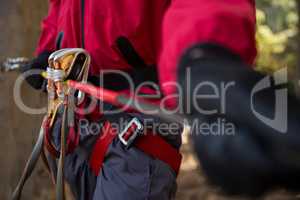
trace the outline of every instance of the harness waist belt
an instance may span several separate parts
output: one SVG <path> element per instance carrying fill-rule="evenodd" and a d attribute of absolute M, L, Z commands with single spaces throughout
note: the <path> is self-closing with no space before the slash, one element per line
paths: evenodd
<path fill-rule="evenodd" d="M 152 157 L 160 160 L 166 163 L 169 167 L 173 169 L 177 176 L 179 171 L 182 157 L 179 151 L 173 147 L 168 143 L 160 136 L 156 134 L 148 133 L 138 136 L 133 143 L 133 147 L 134 146 L 143 152 Z M 97 175 L 98 175 L 102 167 L 103 162 L 108 149 L 114 138 L 118 136 L 118 132 L 112 128 L 110 122 L 106 121 L 103 128 L 105 132 L 98 138 L 96 142 L 89 161 L 92 171 Z"/>

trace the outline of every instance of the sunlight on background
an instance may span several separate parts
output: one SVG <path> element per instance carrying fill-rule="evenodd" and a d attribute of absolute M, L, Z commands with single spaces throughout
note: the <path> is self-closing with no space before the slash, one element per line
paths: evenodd
<path fill-rule="evenodd" d="M 288 67 L 290 75 L 293 75 L 296 69 L 297 61 L 298 36 L 297 31 L 298 21 L 297 4 L 296 0 L 258 0 L 257 3 L 257 37 L 258 49 L 257 70 L 265 72 L 270 73 L 275 71 L 283 67 Z"/>

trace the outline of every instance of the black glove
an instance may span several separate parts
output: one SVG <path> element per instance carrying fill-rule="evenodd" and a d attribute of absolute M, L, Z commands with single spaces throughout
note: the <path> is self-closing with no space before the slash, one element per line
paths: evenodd
<path fill-rule="evenodd" d="M 35 69 L 46 70 L 46 69 L 48 65 L 48 57 L 50 56 L 51 52 L 43 52 L 36 58 L 31 61 L 27 64 L 21 68 L 21 72 L 24 73 Z M 46 84 L 44 84 L 45 79 L 41 75 L 33 74 L 35 75 L 26 76 L 26 81 L 35 89 L 42 89 L 42 86 Z"/>
<path fill-rule="evenodd" d="M 243 62 L 238 56 L 219 46 L 210 44 L 197 45 L 188 50 L 181 60 L 179 70 L 179 81 L 185 90 L 188 82 L 191 84 L 191 92 L 186 94 L 193 94 L 193 90 L 198 89 L 197 94 L 216 94 L 211 85 L 218 86 L 219 95 L 221 95 L 220 88 L 224 84 L 234 83 L 234 85 L 228 85 L 224 102 L 221 97 L 213 99 L 197 98 L 196 105 L 193 101 L 193 97 L 185 99 L 184 106 L 191 105 L 191 112 L 186 113 L 189 119 L 191 124 L 200 119 L 202 124 L 205 123 L 204 129 L 192 127 L 192 134 L 194 145 L 197 155 L 201 162 L 203 169 L 211 182 L 220 186 L 226 192 L 230 194 L 235 194 L 258 195 L 274 187 L 285 187 L 289 189 L 299 189 L 300 167 L 300 136 L 299 132 L 300 128 L 300 105 L 297 99 L 293 96 L 288 96 L 288 113 L 287 132 L 283 133 L 267 125 L 256 117 L 253 112 L 253 107 L 257 110 L 270 118 L 274 118 L 275 91 L 274 87 L 263 90 L 255 95 L 254 101 L 251 101 L 251 93 L 253 89 L 265 76 L 253 70 Z M 234 126 L 229 126 L 231 131 L 228 133 L 206 128 L 216 126 L 220 121 Z M 198 107 L 207 110 L 217 109 L 219 112 L 212 114 L 207 114 L 200 111 Z M 204 83 L 206 80 L 211 86 L 199 87 L 199 83 Z M 187 80 L 186 72 L 188 68 L 190 71 L 190 80 Z"/>

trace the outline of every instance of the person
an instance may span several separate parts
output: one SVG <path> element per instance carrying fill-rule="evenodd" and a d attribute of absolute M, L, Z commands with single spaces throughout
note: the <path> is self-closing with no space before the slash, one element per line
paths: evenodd
<path fill-rule="evenodd" d="M 42 24 L 42 30 L 36 53 L 37 57 L 23 71 L 46 67 L 49 54 L 61 48 L 81 47 L 87 50 L 91 56 L 90 81 L 98 86 L 98 76 L 101 71 L 113 69 L 127 72 L 137 84 L 143 81 L 158 81 L 164 97 L 174 97 L 178 92 L 177 83 L 181 86 L 190 86 L 191 91 L 199 91 L 199 83 L 208 82 L 218 86 L 223 83 L 234 81 L 237 86 L 227 92 L 224 112 L 205 114 L 192 101 L 193 93 L 184 87 L 182 95 L 184 110 L 187 117 L 191 121 L 200 119 L 208 125 L 212 124 L 220 117 L 235 124 L 235 135 L 215 137 L 212 130 L 205 134 L 196 134 L 200 129 L 191 131 L 196 151 L 205 172 L 211 182 L 222 187 L 225 192 L 243 194 L 259 194 L 274 186 L 295 186 L 299 174 L 298 151 L 298 127 L 297 118 L 298 108 L 294 97 L 289 98 L 297 108 L 288 115 L 293 127 L 288 129 L 288 134 L 281 134 L 257 120 L 251 112 L 250 103 L 251 88 L 264 76 L 249 67 L 254 63 L 256 55 L 255 26 L 255 0 L 224 0 L 220 1 L 188 0 L 157 0 L 153 1 L 127 0 L 103 0 L 99 1 L 89 0 L 50 0 L 49 12 Z M 96 167 L 90 159 L 100 157 L 97 143 L 99 135 L 89 143 L 90 137 L 81 137 L 78 147 L 66 157 L 66 176 L 76 199 L 173 199 L 176 191 L 176 175 L 180 161 L 178 150 L 181 144 L 181 134 L 175 134 L 171 136 L 159 136 L 165 142 L 160 152 L 171 148 L 169 157 L 175 158 L 175 169 L 165 159 L 159 159 L 160 155 L 151 156 L 151 152 L 144 152 L 133 142 L 132 148 L 126 148 L 118 138 L 114 138 L 109 145 L 105 157 Z M 133 115 L 126 112 L 108 117 L 98 114 L 92 116 L 99 124 L 106 120 L 113 121 L 121 118 L 145 120 L 144 116 Z M 111 75 L 104 87 L 122 91 L 127 87 L 120 78 Z M 272 92 L 268 92 L 263 98 L 259 98 L 254 102 L 268 113 L 271 113 Z M 207 110 L 214 108 L 220 108 L 220 104 L 214 99 L 196 99 L 196 103 Z M 26 78 L 35 89 L 40 89 L 43 84 L 42 76 L 31 76 Z M 167 98 L 168 108 L 175 108 L 179 103 L 176 98 Z M 201 94 L 211 94 L 212 87 L 205 88 Z M 105 109 L 111 110 L 111 105 L 104 104 Z M 155 141 L 152 146 L 157 147 Z M 183 131 L 179 127 L 178 132 Z"/>

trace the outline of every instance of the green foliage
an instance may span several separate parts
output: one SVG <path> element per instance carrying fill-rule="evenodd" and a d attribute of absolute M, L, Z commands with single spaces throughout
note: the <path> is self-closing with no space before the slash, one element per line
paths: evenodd
<path fill-rule="evenodd" d="M 283 67 L 288 67 L 290 72 L 295 70 L 297 63 L 297 59 L 296 55 L 298 46 L 297 33 L 298 28 L 297 27 L 298 21 L 297 4 L 296 0 L 257 0 L 257 31 L 258 51 L 259 55 L 257 61 L 257 70 L 265 72 L 270 73 L 279 69 Z"/>

